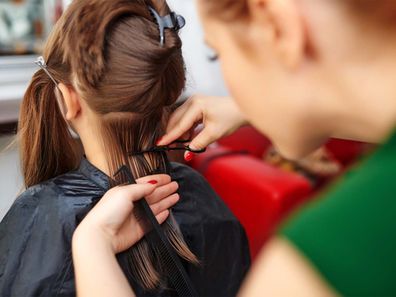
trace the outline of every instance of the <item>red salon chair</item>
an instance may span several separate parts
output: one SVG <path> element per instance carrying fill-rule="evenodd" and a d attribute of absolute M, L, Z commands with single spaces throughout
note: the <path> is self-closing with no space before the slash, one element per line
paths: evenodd
<path fill-rule="evenodd" d="M 194 168 L 204 175 L 214 189 L 240 221 L 245 228 L 249 241 L 252 259 L 256 256 L 265 242 L 282 220 L 294 209 L 309 198 L 315 190 L 307 179 L 297 174 L 284 171 L 267 164 L 263 161 L 262 157 L 271 145 L 270 141 L 251 127 L 244 127 L 232 135 L 223 139 L 209 148 L 206 153 L 196 156 L 190 164 Z M 334 140 L 327 145 L 336 159 L 340 158 L 340 162 L 345 165 L 352 161 L 361 151 L 363 145 L 349 142 Z"/>

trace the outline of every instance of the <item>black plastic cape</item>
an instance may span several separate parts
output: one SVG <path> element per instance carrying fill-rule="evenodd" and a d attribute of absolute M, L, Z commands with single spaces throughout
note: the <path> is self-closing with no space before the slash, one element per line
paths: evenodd
<path fill-rule="evenodd" d="M 78 169 L 28 189 L 17 199 L 0 224 L 0 297 L 57 296 L 76 296 L 71 250 L 71 240 L 73 232 L 78 224 L 109 188 L 108 177 L 85 159 L 83 159 Z M 201 261 L 200 267 L 183 262 L 200 296 L 235 296 L 250 264 L 248 245 L 245 233 L 239 222 L 210 187 L 203 177 L 187 166 L 172 163 L 172 179 L 179 183 L 180 202 L 173 208 L 173 213 L 188 245 Z M 177 293 L 170 289 L 159 289 L 154 292 L 145 292 L 133 279 L 129 280 L 137 296 L 173 296 Z M 128 264 L 124 253 L 118 255 L 118 260 L 123 270 Z"/>

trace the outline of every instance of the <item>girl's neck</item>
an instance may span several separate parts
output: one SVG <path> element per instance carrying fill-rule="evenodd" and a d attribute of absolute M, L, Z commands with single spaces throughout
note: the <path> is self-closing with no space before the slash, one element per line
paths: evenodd
<path fill-rule="evenodd" d="M 109 176 L 111 175 L 109 171 L 107 160 L 104 151 L 102 147 L 98 142 L 93 140 L 93 139 L 90 140 L 85 138 L 81 138 L 83 144 L 85 155 L 88 161 L 97 168 Z"/>

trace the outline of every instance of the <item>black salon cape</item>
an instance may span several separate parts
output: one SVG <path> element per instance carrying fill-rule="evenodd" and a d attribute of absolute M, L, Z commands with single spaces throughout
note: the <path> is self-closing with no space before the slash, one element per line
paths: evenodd
<path fill-rule="evenodd" d="M 79 223 L 94 205 L 104 194 L 109 187 L 108 178 L 85 159 L 83 159 L 78 169 L 28 189 L 15 202 L 0 224 L 0 297 L 57 296 L 75 296 L 75 286 L 71 250 L 71 240 L 73 232 Z M 172 163 L 172 178 L 179 183 L 180 202 L 173 208 L 173 213 L 188 245 L 201 262 L 200 268 L 184 262 L 186 269 L 200 296 L 235 296 L 250 264 L 248 245 L 244 230 L 238 221 L 210 187 L 203 177 L 187 166 Z M 176 296 L 175 292 L 171 290 L 165 291 L 145 292 L 133 279 L 129 280 L 137 296 Z M 125 254 L 121 254 L 117 257 L 122 268 L 128 266 Z"/>

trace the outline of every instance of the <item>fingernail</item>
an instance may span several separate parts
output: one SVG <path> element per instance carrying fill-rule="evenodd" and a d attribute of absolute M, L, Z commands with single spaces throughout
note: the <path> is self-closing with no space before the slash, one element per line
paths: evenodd
<path fill-rule="evenodd" d="M 153 185 L 158 184 L 158 181 L 154 180 L 149 181 L 148 183 Z"/>
<path fill-rule="evenodd" d="M 184 157 L 185 161 L 189 162 L 194 158 L 194 154 L 191 152 L 187 152 Z"/>
<path fill-rule="evenodd" d="M 159 145 L 162 140 L 163 140 L 163 137 L 161 137 L 157 140 L 156 145 Z"/>

